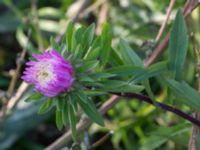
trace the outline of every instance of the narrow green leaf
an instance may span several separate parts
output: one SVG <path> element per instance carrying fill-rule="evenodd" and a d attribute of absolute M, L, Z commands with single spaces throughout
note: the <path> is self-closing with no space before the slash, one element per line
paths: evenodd
<path fill-rule="evenodd" d="M 82 82 L 81 84 L 85 86 L 86 87 L 102 87 L 104 85 L 102 83 L 98 82 Z"/>
<path fill-rule="evenodd" d="M 141 72 L 141 73 L 145 72 L 145 69 L 144 68 L 133 65 L 123 65 L 121 66 L 113 67 L 110 69 L 105 70 L 105 72 L 112 74 L 116 74 L 115 75 L 120 77 L 129 76 L 129 75 L 134 76 L 139 73 Z"/>
<path fill-rule="evenodd" d="M 82 43 L 83 36 L 86 29 L 86 27 L 82 26 L 80 27 L 76 30 L 75 31 L 74 35 L 77 42 L 78 43 L 82 44 L 80 43 Z"/>
<path fill-rule="evenodd" d="M 61 111 L 63 107 L 64 100 L 59 98 L 53 100 L 56 102 L 56 106 L 57 110 Z"/>
<path fill-rule="evenodd" d="M 67 28 L 66 35 L 66 39 L 68 47 L 68 50 L 71 51 L 72 51 L 72 42 L 74 29 L 73 24 L 70 22 L 69 21 Z"/>
<path fill-rule="evenodd" d="M 187 83 L 183 82 L 178 82 L 174 80 L 170 79 L 167 80 L 168 85 L 173 93 L 179 98 L 177 99 L 179 102 L 189 106 L 190 107 L 196 110 L 196 111 L 200 111 L 200 93 L 188 85 Z"/>
<path fill-rule="evenodd" d="M 167 67 L 167 63 L 165 62 L 160 62 L 158 63 L 157 63 L 153 65 L 146 69 L 143 69 L 142 71 L 142 69 L 136 73 L 134 75 L 133 79 L 130 81 L 136 83 L 149 78 L 155 76 L 159 75 L 164 72 L 168 71 Z"/>
<path fill-rule="evenodd" d="M 69 120 L 68 115 L 68 105 L 69 105 L 67 101 L 68 100 L 64 100 L 63 104 L 62 115 L 62 121 L 65 126 L 66 126 Z"/>
<path fill-rule="evenodd" d="M 41 114 L 45 113 L 49 111 L 53 103 L 53 100 L 51 99 L 47 99 L 49 100 L 45 100 L 45 101 L 40 107 L 38 113 Z"/>
<path fill-rule="evenodd" d="M 77 97 L 76 96 L 74 93 L 71 93 L 71 95 L 68 95 L 68 99 L 70 104 L 72 107 L 74 111 L 74 112 L 78 111 Z"/>
<path fill-rule="evenodd" d="M 81 82 L 95 82 L 95 80 L 90 77 L 86 75 L 81 75 L 83 76 L 78 76 L 78 80 Z"/>
<path fill-rule="evenodd" d="M 106 65 L 109 59 L 111 50 L 111 42 L 112 38 L 110 26 L 109 26 L 106 22 L 103 26 L 101 37 L 101 42 L 100 57 L 100 61 L 101 59 L 100 63 L 102 68 Z"/>
<path fill-rule="evenodd" d="M 103 81 L 101 82 L 103 86 L 100 87 L 100 90 L 104 91 L 113 92 L 141 92 L 144 88 L 144 87 L 140 85 L 136 85 L 132 83 L 124 82 L 126 81 L 114 80 L 106 80 L 108 81 Z"/>
<path fill-rule="evenodd" d="M 91 47 L 84 57 L 84 59 L 89 59 L 96 60 L 99 55 L 97 54 L 99 54 L 99 50 L 101 46 L 101 37 L 99 36 L 100 37 L 96 37 L 93 42 L 92 41 Z"/>
<path fill-rule="evenodd" d="M 97 58 L 99 55 L 100 47 L 94 48 L 93 50 L 92 46 L 87 52 L 84 57 L 84 60 L 97 60 Z"/>
<path fill-rule="evenodd" d="M 86 72 L 90 70 L 93 70 L 96 66 L 97 68 L 97 66 L 99 63 L 100 62 L 96 60 L 92 60 L 90 61 L 84 61 L 83 64 L 76 70 L 80 73 L 81 72 Z"/>
<path fill-rule="evenodd" d="M 76 137 L 76 133 L 77 135 L 76 130 L 76 117 L 73 109 L 71 105 L 68 105 L 68 113 L 69 123 L 71 128 L 72 134 L 72 136 L 75 140 Z"/>
<path fill-rule="evenodd" d="M 142 84 L 143 85 L 144 85 L 146 91 L 149 96 L 152 100 L 155 106 L 157 106 L 156 100 L 153 92 L 152 92 L 150 84 L 148 79 L 146 79 L 141 82 Z"/>
<path fill-rule="evenodd" d="M 134 65 L 142 67 L 143 65 L 143 63 L 141 59 L 140 58 L 128 44 L 125 40 L 121 39 L 120 42 L 119 46 L 120 50 L 120 53 L 122 58 L 126 65 L 127 64 L 134 64 Z"/>
<path fill-rule="evenodd" d="M 71 49 L 74 51 L 72 52 L 76 52 L 77 48 L 77 47 L 79 44 L 81 49 L 82 47 L 81 43 L 82 37 L 85 29 L 86 28 L 82 26 L 80 27 L 76 30 L 74 30 L 72 38 L 72 42 Z"/>
<path fill-rule="evenodd" d="M 94 90 L 84 90 L 86 95 L 89 96 L 97 96 L 106 95 L 107 93 L 102 91 Z"/>
<path fill-rule="evenodd" d="M 62 116 L 62 112 L 58 110 L 56 110 L 56 125 L 59 130 L 61 130 L 63 126 Z"/>
<path fill-rule="evenodd" d="M 38 93 L 33 93 L 33 94 L 26 98 L 25 101 L 25 102 L 36 101 L 37 101 L 44 97 L 42 94 Z"/>
<path fill-rule="evenodd" d="M 120 51 L 117 49 L 112 49 L 112 50 L 110 54 L 110 62 L 113 66 L 117 66 L 124 65 L 124 61 L 121 57 Z"/>
<path fill-rule="evenodd" d="M 88 102 L 88 98 L 83 91 L 79 90 L 76 91 L 78 92 L 74 93 L 77 95 L 78 99 L 79 99 L 85 103 L 86 105 Z"/>
<path fill-rule="evenodd" d="M 94 72 L 96 73 L 89 74 L 89 78 L 90 77 L 95 80 L 105 79 L 108 78 L 115 77 L 116 75 L 117 74 L 113 74 L 104 72 Z"/>
<path fill-rule="evenodd" d="M 174 78 L 178 80 L 180 80 L 181 73 L 182 71 L 186 56 L 187 52 L 188 42 L 188 38 L 186 25 L 184 19 L 184 15 L 183 17 L 182 13 L 180 9 L 177 13 L 174 24 L 172 28 L 171 35 L 170 33 L 169 48 L 169 68 L 173 73 Z"/>
<path fill-rule="evenodd" d="M 81 99 L 78 99 L 78 102 L 81 107 L 85 113 L 86 113 L 88 117 L 92 119 L 93 121 L 102 126 L 104 126 L 104 122 L 102 117 L 97 110 L 95 106 L 91 100 L 86 97 L 88 96 L 85 97 L 83 98 L 87 98 L 83 101 L 81 97 Z M 83 102 L 86 101 L 87 101 L 87 103 Z"/>
<path fill-rule="evenodd" d="M 83 49 L 88 49 L 92 42 L 94 37 L 95 31 L 95 25 L 93 24 L 91 24 L 85 31 L 83 34 L 82 45 L 84 46 Z"/>
<path fill-rule="evenodd" d="M 74 60 L 80 58 L 81 58 L 82 53 L 83 53 L 82 49 L 81 44 L 77 44 L 76 46 L 77 47 L 72 50 L 74 51 L 73 58 Z"/>

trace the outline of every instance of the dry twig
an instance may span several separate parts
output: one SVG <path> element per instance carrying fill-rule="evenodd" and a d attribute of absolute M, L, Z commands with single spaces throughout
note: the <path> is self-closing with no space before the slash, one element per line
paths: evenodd
<path fill-rule="evenodd" d="M 156 37 L 156 40 L 154 41 L 158 42 L 160 39 L 162 35 L 168 21 L 170 15 L 172 11 L 174 5 L 176 1 L 177 0 L 171 0 L 168 8 L 167 11 L 164 21 L 162 24 Z"/>
<path fill-rule="evenodd" d="M 31 28 L 28 32 L 28 37 L 27 35 L 28 39 L 26 45 L 22 51 L 20 56 L 18 57 L 16 62 L 17 66 L 12 77 L 9 87 L 6 94 L 8 98 L 12 97 L 11 98 L 7 103 L 6 102 L 2 109 L 2 116 L 0 117 L 4 117 L 4 115 L 6 115 L 9 110 L 11 110 L 15 105 L 16 104 L 17 104 L 19 96 L 20 93 L 15 94 L 17 95 L 12 96 L 16 85 L 16 83 L 20 74 L 21 69 L 22 65 L 23 62 L 26 54 L 27 48 L 31 35 Z M 21 85 L 18 91 L 21 91 L 24 86 L 24 84 L 21 84 Z"/>
<path fill-rule="evenodd" d="M 7 91 L 7 96 L 10 97 L 11 97 L 15 88 L 16 83 L 20 73 L 22 65 L 23 62 L 26 54 L 27 48 L 30 38 L 31 34 L 31 30 L 28 31 L 28 37 L 27 35 L 28 39 L 26 45 L 26 46 L 22 51 L 19 57 L 20 58 L 17 58 L 16 62 L 17 66 L 12 77 L 9 87 Z"/>
<path fill-rule="evenodd" d="M 90 146 L 90 149 L 93 149 L 99 146 L 100 145 L 101 145 L 112 135 L 114 131 L 112 130 L 106 134 L 97 141 Z"/>
<path fill-rule="evenodd" d="M 96 33 L 98 36 L 101 32 L 102 27 L 103 23 L 107 20 L 108 10 L 108 2 L 106 1 L 105 0 L 103 4 L 102 2 L 102 4 L 98 18 L 98 21 L 96 29 Z"/>

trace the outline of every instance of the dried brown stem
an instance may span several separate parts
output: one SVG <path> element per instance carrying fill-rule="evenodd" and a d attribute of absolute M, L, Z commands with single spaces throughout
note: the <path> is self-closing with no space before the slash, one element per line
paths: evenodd
<path fill-rule="evenodd" d="M 11 97 L 14 91 L 16 83 L 20 74 L 21 69 L 22 65 L 22 63 L 24 60 L 26 54 L 27 48 L 31 35 L 31 28 L 28 32 L 28 37 L 27 35 L 28 39 L 26 45 L 22 51 L 21 55 L 20 56 L 17 60 L 17 66 L 14 74 L 12 78 L 7 92 L 7 96 L 11 98 L 5 106 L 4 107 L 6 108 L 3 108 L 3 116 L 9 112 L 9 110 L 11 110 L 16 105 L 18 101 L 21 96 L 19 96 L 18 92 L 15 96 Z M 20 87 L 18 90 L 18 91 L 22 91 L 21 86 Z M 24 88 L 24 84 L 22 84 L 23 86 Z"/>
<path fill-rule="evenodd" d="M 171 0 L 168 8 L 167 11 L 164 22 L 162 24 L 156 37 L 156 40 L 154 41 L 158 42 L 160 39 L 162 35 L 167 23 L 171 13 L 174 5 L 176 1 L 177 0 Z"/>
<path fill-rule="evenodd" d="M 192 129 L 192 133 L 189 141 L 188 150 L 199 150 L 200 146 L 199 144 L 198 146 L 198 139 L 200 135 L 200 127 L 199 127 L 195 125 L 193 125 Z M 198 120 L 200 120 L 200 113 L 198 112 L 194 112 L 193 115 L 194 118 Z"/>
<path fill-rule="evenodd" d="M 108 10 L 108 3 L 105 1 L 102 5 L 100 9 L 100 13 L 99 13 L 97 26 L 96 30 L 96 34 L 99 35 L 101 32 L 102 27 L 103 23 L 107 20 Z"/>
<path fill-rule="evenodd" d="M 113 131 L 111 131 L 109 132 L 102 137 L 97 141 L 90 146 L 90 149 L 93 149 L 99 146 L 100 145 L 101 145 L 108 140 L 108 139 L 113 133 Z"/>
<path fill-rule="evenodd" d="M 154 50 L 149 58 L 145 59 L 144 64 L 145 67 L 147 67 L 151 65 L 163 52 L 167 46 L 168 45 L 170 33 L 168 32 L 163 41 L 157 46 L 155 50 Z"/>
<path fill-rule="evenodd" d="M 7 96 L 10 97 L 11 97 L 15 88 L 16 83 L 20 73 L 22 65 L 22 63 L 24 60 L 26 54 L 27 48 L 27 46 L 29 42 L 31 34 L 31 30 L 29 30 L 28 33 L 28 39 L 26 45 L 26 47 L 22 50 L 21 54 L 17 60 L 16 62 L 17 66 L 12 77 L 9 87 L 7 91 Z"/>
<path fill-rule="evenodd" d="M 23 82 L 18 89 L 15 95 L 12 97 L 11 98 L 8 102 L 8 104 L 6 106 L 6 114 L 8 114 L 16 105 L 19 101 L 21 97 L 22 97 L 24 92 L 28 89 L 29 85 L 27 83 Z"/>
<path fill-rule="evenodd" d="M 96 2 L 88 7 L 80 14 L 80 18 L 84 18 L 83 17 L 88 15 L 90 13 L 97 10 L 99 6 L 100 6 L 108 0 L 97 0 Z"/>

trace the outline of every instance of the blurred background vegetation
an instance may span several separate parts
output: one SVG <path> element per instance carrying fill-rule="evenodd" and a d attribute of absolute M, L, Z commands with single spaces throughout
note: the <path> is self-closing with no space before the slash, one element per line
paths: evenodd
<path fill-rule="evenodd" d="M 76 26 L 83 24 L 87 26 L 94 22 L 97 26 L 97 28 L 101 28 L 102 20 L 108 22 L 111 26 L 113 37 L 113 47 L 118 42 L 119 38 L 124 38 L 139 55 L 144 59 L 150 54 L 155 42 L 155 38 L 165 17 L 166 11 L 170 1 L 150 0 L 109 0 L 107 3 L 106 0 L 82 0 L 78 1 L 68 0 L 50 0 L 46 1 L 36 0 L 0 0 L 0 87 L 1 107 L 3 110 L 3 105 L 8 102 L 3 98 L 10 84 L 13 73 L 19 62 L 17 61 L 23 49 L 27 49 L 26 61 L 30 56 L 30 54 L 43 51 L 50 45 L 50 38 L 60 34 L 65 30 L 66 22 L 73 20 Z M 106 127 L 102 128 L 94 124 L 80 136 L 83 138 L 88 138 L 91 144 L 98 140 L 111 130 L 115 131 L 107 140 L 96 148 L 100 150 L 106 149 L 127 150 L 155 150 L 153 149 L 167 150 L 171 149 L 176 150 L 183 150 L 187 148 L 192 126 L 191 124 L 173 114 L 163 111 L 153 106 L 139 102 L 140 101 L 122 99 L 119 103 L 106 113 L 105 117 Z M 27 150 L 37 150 L 45 148 L 63 134 L 67 128 L 60 131 L 56 129 L 51 112 L 46 115 L 37 115 L 38 104 L 27 104 L 22 100 L 31 92 L 31 88 L 20 100 L 17 104 L 15 108 L 11 110 L 6 118 L 2 117 L 0 121 L 0 149 Z M 195 77 L 196 67 L 194 47 L 199 48 L 200 36 L 199 28 L 200 20 L 200 10 L 198 7 L 186 20 L 188 29 L 188 33 L 194 33 L 194 39 L 190 40 L 189 52 L 186 64 L 187 68 L 184 73 L 184 79 L 196 88 L 197 82 Z M 152 89 L 159 101 L 164 101 L 169 99 L 166 87 L 159 78 L 153 78 L 151 82 Z M 182 9 L 186 1 L 184 0 L 178 0 L 176 2 L 166 28 L 164 31 L 163 36 L 169 31 L 175 15 L 178 9 Z M 193 113 L 186 106 L 181 108 L 188 113 Z M 21 80 L 17 80 L 14 93 L 21 83 Z M 81 4 L 85 3 L 81 11 L 77 12 Z M 100 97 L 101 101 L 105 101 L 107 97 Z M 162 57 L 166 57 L 166 52 Z"/>

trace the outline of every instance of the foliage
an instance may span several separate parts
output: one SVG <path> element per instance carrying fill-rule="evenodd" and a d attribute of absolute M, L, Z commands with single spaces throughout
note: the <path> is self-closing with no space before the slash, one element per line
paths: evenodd
<path fill-rule="evenodd" d="M 114 130 L 112 137 L 105 142 L 99 145 L 99 149 L 105 149 L 110 146 L 110 149 L 125 149 L 129 150 L 136 149 L 146 150 L 155 149 L 185 149 L 187 148 L 192 125 L 180 117 L 162 110 L 156 105 L 158 101 L 169 105 L 189 114 L 195 111 L 199 111 L 200 104 L 199 93 L 195 88 L 199 82 L 195 77 L 195 70 L 198 74 L 198 65 L 196 65 L 195 56 L 199 54 L 197 49 L 195 54 L 193 47 L 198 47 L 199 37 L 199 32 L 197 29 L 199 18 L 198 14 L 199 8 L 191 14 L 190 18 L 185 19 L 180 8 L 184 6 L 184 1 L 177 2 L 173 9 L 172 16 L 163 34 L 163 39 L 168 31 L 170 31 L 169 44 L 165 54 L 150 66 L 146 68 L 143 62 L 161 42 L 163 40 L 157 42 L 154 40 L 165 15 L 165 11 L 168 6 L 168 2 L 152 1 L 142 1 L 138 0 L 134 1 L 129 0 L 109 1 L 109 16 L 107 22 L 102 25 L 102 31 L 100 35 L 95 34 L 98 23 L 98 15 L 99 9 L 91 12 L 78 18 L 79 23 L 69 22 L 71 16 L 66 16 L 66 11 L 73 7 L 73 1 L 66 0 L 62 1 L 48 1 L 50 2 L 37 1 L 37 9 L 35 10 L 32 2 L 22 1 L 13 3 L 11 0 L 5 0 L 0 3 L 4 9 L 6 5 L 5 11 L 0 9 L 2 12 L 0 19 L 0 38 L 6 41 L 1 43 L 0 59 L 0 68 L 4 71 L 15 67 L 12 62 L 17 56 L 10 49 L 20 51 L 27 48 L 27 56 L 24 60 L 28 60 L 32 53 L 39 53 L 43 50 L 48 47 L 55 49 L 66 59 L 70 61 L 75 69 L 75 82 L 71 90 L 56 97 L 51 99 L 33 91 L 31 86 L 20 99 L 16 107 L 8 113 L 7 118 L 1 122 L 1 130 L 0 147 L 3 149 L 16 147 L 20 149 L 42 149 L 53 142 L 64 133 L 64 129 L 70 127 L 72 132 L 73 140 L 77 142 L 72 145 L 72 141 L 66 144 L 70 147 L 75 147 L 76 143 L 88 146 L 88 139 L 93 142 L 100 136 L 109 130 Z M 107 101 L 109 97 L 112 93 L 124 95 L 131 93 L 138 93 L 146 95 L 152 99 L 154 107 L 139 100 L 121 97 L 118 103 L 114 106 L 103 116 L 98 111 L 99 105 Z M 77 134 L 76 126 L 78 122 L 87 117 L 100 126 L 93 125 L 83 134 Z M 6 91 L 10 80 L 3 72 L 0 76 L 0 86 L 2 91 Z M 65 25 L 67 21 L 67 28 L 61 41 L 57 42 L 55 37 Z M 17 40 L 11 39 L 11 45 L 9 41 L 10 34 L 15 35 Z M 189 39 L 189 32 L 194 31 L 194 39 Z M 33 138 L 41 135 L 43 135 L 38 141 Z M 31 28 L 32 32 L 29 38 L 28 33 Z M 17 81 L 17 87 L 22 81 Z M 60 131 L 53 127 L 55 124 Z M 124 1 L 127 1 L 129 5 L 126 5 Z M 97 3 L 94 0 L 91 4 Z M 3 109 L 3 99 L 1 105 Z"/>

